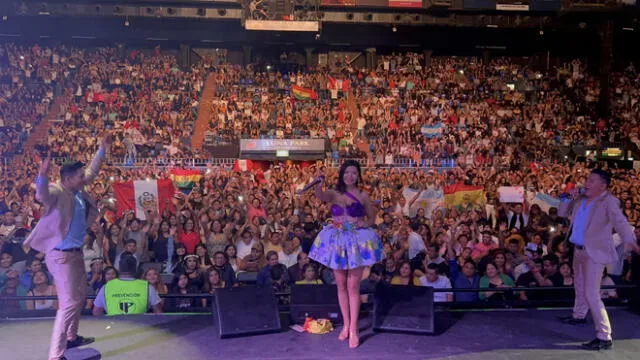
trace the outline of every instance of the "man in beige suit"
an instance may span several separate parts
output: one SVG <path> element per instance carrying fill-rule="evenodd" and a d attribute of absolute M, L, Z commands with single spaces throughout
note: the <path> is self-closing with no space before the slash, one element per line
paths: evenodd
<path fill-rule="evenodd" d="M 49 171 L 51 159 L 47 158 L 42 161 L 36 183 L 36 199 L 44 205 L 43 215 L 39 222 L 25 241 L 25 245 L 44 253 L 48 269 L 54 278 L 59 304 L 53 329 L 49 353 L 49 360 L 65 359 L 64 354 L 66 349 L 89 344 L 96 339 L 78 336 L 79 317 L 85 301 L 87 283 L 82 250 L 84 236 L 88 228 L 97 219 L 98 211 L 95 201 L 83 190 L 97 175 L 106 152 L 112 141 L 111 136 L 107 135 L 100 143 L 99 149 L 88 169 L 84 170 L 84 164 L 78 161 L 65 161 L 60 170 L 60 182 L 52 184 L 49 181 Z"/>
<path fill-rule="evenodd" d="M 581 344 L 583 348 L 591 350 L 603 350 L 612 348 L 611 328 L 607 312 L 600 297 L 600 284 L 605 266 L 616 261 L 618 256 L 615 247 L 612 236 L 614 228 L 621 237 L 637 253 L 639 249 L 635 235 L 621 210 L 619 200 L 607 191 L 611 181 L 611 175 L 603 170 L 593 170 L 587 180 L 583 195 L 575 188 L 571 193 L 571 201 L 561 203 L 559 209 L 559 215 L 570 219 L 572 224 L 569 240 L 575 248 L 573 262 L 574 272 L 575 302 L 572 316 L 561 317 L 562 322 L 575 325 L 586 323 L 586 315 L 590 310 L 596 331 L 596 337 L 592 342 Z"/>

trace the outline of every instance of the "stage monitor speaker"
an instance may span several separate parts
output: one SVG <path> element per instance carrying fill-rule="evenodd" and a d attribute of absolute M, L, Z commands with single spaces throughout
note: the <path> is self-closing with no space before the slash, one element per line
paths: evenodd
<path fill-rule="evenodd" d="M 244 286 L 225 289 L 217 289 L 215 297 L 215 318 L 220 338 L 224 338 L 275 332 L 279 332 L 281 329 L 280 317 L 276 299 L 272 287 L 266 287 Z"/>
<path fill-rule="evenodd" d="M 290 314 L 292 323 L 297 324 L 303 324 L 307 316 L 316 319 L 322 318 L 331 320 L 333 324 L 342 324 L 342 318 L 338 301 L 337 292 L 337 287 L 334 285 L 294 285 L 291 289 L 291 293 Z"/>
<path fill-rule="evenodd" d="M 434 320 L 433 291 L 432 287 L 413 286 L 385 285 L 379 284 L 376 289 L 374 299 L 374 308 L 373 327 L 374 331 L 393 331 L 423 334 L 434 334 Z"/>

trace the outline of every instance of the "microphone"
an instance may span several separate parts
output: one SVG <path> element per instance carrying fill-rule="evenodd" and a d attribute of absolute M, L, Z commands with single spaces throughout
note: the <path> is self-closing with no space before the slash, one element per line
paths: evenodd
<path fill-rule="evenodd" d="M 571 200 L 571 194 L 569 193 L 563 193 L 559 195 L 559 199 L 563 201 L 567 200 Z M 578 196 L 580 196 L 585 194 L 586 190 L 584 187 L 580 187 L 579 189 L 578 187 Z"/>
<path fill-rule="evenodd" d="M 302 189 L 297 192 L 298 195 L 302 194 L 306 192 L 311 189 L 318 184 L 322 183 L 324 180 L 324 176 L 319 176 L 319 177 L 314 180 L 314 181 L 307 185 Z"/>

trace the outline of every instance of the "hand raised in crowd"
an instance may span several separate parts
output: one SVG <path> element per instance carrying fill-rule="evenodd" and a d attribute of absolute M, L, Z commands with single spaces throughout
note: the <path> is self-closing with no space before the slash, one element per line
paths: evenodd
<path fill-rule="evenodd" d="M 47 177 L 49 173 L 51 164 L 51 155 L 49 152 L 46 157 L 42 159 L 42 161 L 39 168 L 39 175 L 43 177 Z"/>

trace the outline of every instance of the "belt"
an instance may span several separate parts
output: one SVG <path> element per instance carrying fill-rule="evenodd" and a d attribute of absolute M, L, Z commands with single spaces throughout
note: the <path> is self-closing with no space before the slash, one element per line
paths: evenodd
<path fill-rule="evenodd" d="M 82 248 L 81 247 L 77 247 L 75 248 L 63 249 L 59 249 L 55 248 L 54 250 L 62 252 L 82 252 Z"/>
<path fill-rule="evenodd" d="M 582 245 L 578 245 L 574 244 L 574 247 L 579 250 L 584 250 L 585 248 L 586 247 Z"/>

